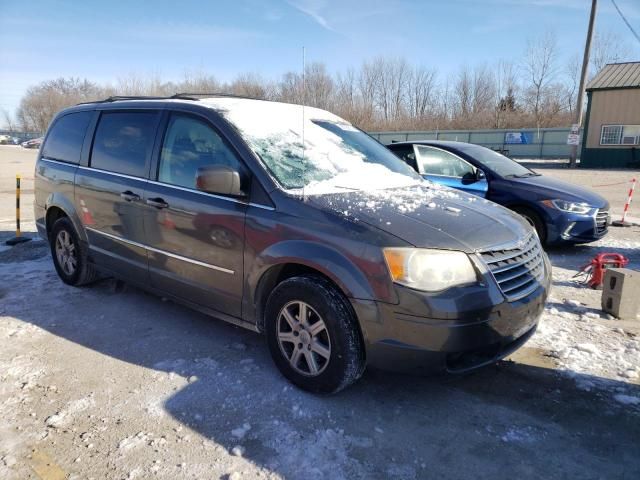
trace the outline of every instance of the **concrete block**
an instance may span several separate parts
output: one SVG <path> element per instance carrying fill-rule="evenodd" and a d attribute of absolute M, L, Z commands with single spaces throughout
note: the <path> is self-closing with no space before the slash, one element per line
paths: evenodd
<path fill-rule="evenodd" d="M 637 271 L 626 268 L 610 268 L 605 271 L 605 274 L 603 284 L 603 291 L 607 291 L 619 295 L 640 295 L 640 271 Z"/>
<path fill-rule="evenodd" d="M 601 304 L 602 304 L 602 310 L 618 318 L 625 319 L 636 319 L 640 309 L 640 272 L 625 268 L 612 268 L 606 270 L 603 285 Z"/>

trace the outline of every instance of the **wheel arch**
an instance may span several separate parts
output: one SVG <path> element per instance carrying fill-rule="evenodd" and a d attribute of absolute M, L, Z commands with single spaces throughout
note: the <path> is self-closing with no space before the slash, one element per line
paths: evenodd
<path fill-rule="evenodd" d="M 347 300 L 347 304 L 349 298 L 374 299 L 374 294 L 364 273 L 359 270 L 355 264 L 338 252 L 328 247 L 311 242 L 288 241 L 274 246 L 266 251 L 256 259 L 255 264 L 262 266 L 247 275 L 248 286 L 255 285 L 254 289 L 248 287 L 249 297 L 245 305 L 250 309 L 248 317 L 253 316 L 253 320 L 262 332 L 264 324 L 264 313 L 267 300 L 272 290 L 280 283 L 288 278 L 301 275 L 316 275 L 328 280 Z"/>
<path fill-rule="evenodd" d="M 537 216 L 541 222 L 542 226 L 544 229 L 544 238 L 548 239 L 549 234 L 550 230 L 549 224 L 552 223 L 549 217 L 544 212 L 541 208 L 525 203 L 520 202 L 511 204 L 505 206 L 516 213 L 519 213 L 518 210 L 523 211 L 527 211 L 531 212 Z"/>
<path fill-rule="evenodd" d="M 73 204 L 64 196 L 54 193 L 49 196 L 45 204 L 45 224 L 47 237 L 49 237 L 53 225 L 58 218 L 66 217 L 70 219 L 79 237 L 82 241 L 87 242 L 86 232 L 82 227 L 82 223 L 77 213 Z"/>

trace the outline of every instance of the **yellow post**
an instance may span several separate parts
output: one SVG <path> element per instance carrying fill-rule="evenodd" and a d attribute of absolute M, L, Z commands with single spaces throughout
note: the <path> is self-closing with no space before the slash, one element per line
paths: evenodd
<path fill-rule="evenodd" d="M 21 234 L 20 223 L 20 181 L 21 179 L 20 174 L 16 174 L 16 238 L 19 238 Z"/>
<path fill-rule="evenodd" d="M 14 245 L 25 242 L 31 240 L 31 238 L 21 236 L 20 218 L 20 184 L 21 178 L 20 174 L 16 174 L 16 236 L 13 238 L 6 241 L 5 244 L 10 245 Z"/>

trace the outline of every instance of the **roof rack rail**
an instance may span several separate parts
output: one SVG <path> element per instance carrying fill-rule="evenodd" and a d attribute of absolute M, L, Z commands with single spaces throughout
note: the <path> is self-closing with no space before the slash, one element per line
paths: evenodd
<path fill-rule="evenodd" d="M 216 92 L 209 93 L 199 92 L 182 92 L 167 96 L 133 96 L 119 95 L 111 96 L 105 99 L 79 103 L 78 105 L 106 103 L 128 100 L 169 100 L 173 99 L 192 100 L 199 100 L 200 97 L 218 97 L 241 98 L 258 100 L 258 98 L 233 94 Z"/>
<path fill-rule="evenodd" d="M 184 99 L 198 99 L 198 97 L 223 97 L 236 98 L 247 99 L 260 100 L 259 98 L 242 95 L 220 92 L 202 93 L 184 92 L 174 94 L 171 98 Z"/>
<path fill-rule="evenodd" d="M 118 95 L 114 96 L 111 96 L 105 99 L 79 103 L 78 105 L 103 103 L 106 103 L 124 100 L 158 100 L 171 99 L 171 96 L 129 96 Z"/>

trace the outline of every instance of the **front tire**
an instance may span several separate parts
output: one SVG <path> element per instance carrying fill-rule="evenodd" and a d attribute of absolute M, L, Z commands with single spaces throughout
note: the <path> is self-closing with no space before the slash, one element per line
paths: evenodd
<path fill-rule="evenodd" d="M 365 356 L 363 343 L 355 316 L 345 297 L 327 280 L 318 276 L 306 275 L 288 279 L 279 284 L 271 294 L 267 302 L 265 317 L 267 340 L 271 355 L 276 365 L 284 376 L 298 387 L 311 392 L 328 394 L 340 391 L 360 378 L 365 368 Z"/>
<path fill-rule="evenodd" d="M 537 213 L 532 210 L 528 208 L 522 207 L 517 207 L 512 210 L 522 216 L 528 223 L 534 227 L 537 233 L 541 243 L 544 247 L 547 243 L 547 234 L 546 225 Z"/>
<path fill-rule="evenodd" d="M 88 255 L 85 247 L 80 241 L 77 233 L 72 223 L 69 218 L 64 217 L 57 220 L 52 227 L 50 235 L 50 244 L 53 261 L 56 271 L 63 282 L 69 285 L 76 286 L 80 286 L 94 281 L 98 278 L 98 274 L 94 267 L 87 260 Z"/>

